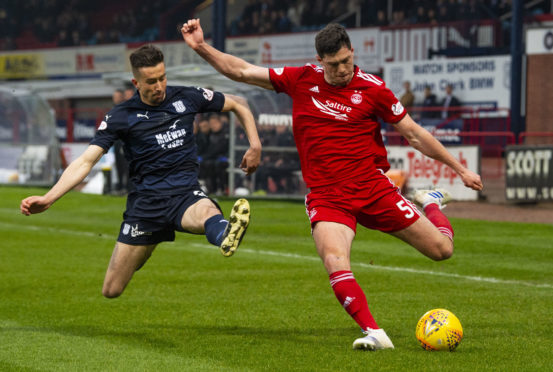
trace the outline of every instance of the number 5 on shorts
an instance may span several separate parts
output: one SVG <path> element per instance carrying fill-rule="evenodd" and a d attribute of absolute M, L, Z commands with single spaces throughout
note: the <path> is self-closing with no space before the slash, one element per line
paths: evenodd
<path fill-rule="evenodd" d="M 401 211 L 406 211 L 407 213 L 403 216 L 408 219 L 412 218 L 415 214 L 411 206 L 407 205 L 406 205 L 404 200 L 402 200 L 396 203 L 396 204 Z"/>

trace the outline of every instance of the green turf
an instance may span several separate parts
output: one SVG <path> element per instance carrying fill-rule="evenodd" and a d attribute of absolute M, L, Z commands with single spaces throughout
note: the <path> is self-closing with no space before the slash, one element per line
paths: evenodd
<path fill-rule="evenodd" d="M 322 266 L 315 253 L 302 203 L 275 201 L 252 201 L 253 221 L 237 255 L 226 259 L 201 236 L 178 234 L 176 242 L 160 244 L 147 265 L 136 274 L 122 297 L 110 300 L 101 297 L 102 282 L 124 208 L 125 198 L 69 193 L 45 213 L 29 217 L 20 215 L 18 208 L 21 197 L 45 190 L 1 187 L 0 202 L 0 364 L 0 371 L 359 371 L 363 370 L 418 371 L 553 371 L 553 225 L 488 222 L 453 219 L 456 236 L 456 252 L 450 260 L 433 263 L 408 246 L 384 234 L 360 229 L 352 251 L 353 271 L 366 293 L 374 316 L 394 342 L 396 349 L 371 353 L 351 350 L 351 342 L 362 334 L 335 299 Z M 454 312 L 463 324 L 465 336 L 456 352 L 425 352 L 413 337 L 417 320 L 425 311 L 442 306 Z M 233 202 L 221 201 L 226 212 Z"/>

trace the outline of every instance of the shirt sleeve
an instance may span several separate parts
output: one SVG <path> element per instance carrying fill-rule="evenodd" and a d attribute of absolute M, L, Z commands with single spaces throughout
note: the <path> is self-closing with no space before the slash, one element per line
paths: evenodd
<path fill-rule="evenodd" d="M 193 98 L 197 107 L 197 112 L 203 113 L 204 112 L 221 112 L 224 106 L 225 100 L 224 94 L 220 92 L 211 90 L 206 88 L 196 87 L 197 91 Z"/>
<path fill-rule="evenodd" d="M 377 97 L 375 101 L 376 105 L 375 109 L 377 116 L 378 116 L 388 123 L 394 124 L 400 121 L 407 113 L 407 112 L 401 103 L 393 93 L 393 92 L 386 87 L 382 86 L 376 96 Z"/>
<path fill-rule="evenodd" d="M 275 91 L 281 93 L 281 92 L 286 93 L 290 95 L 293 91 L 296 83 L 300 75 L 303 73 L 304 67 L 284 67 L 280 68 L 269 68 L 269 76 L 272 84 L 275 89 Z"/>
<path fill-rule="evenodd" d="M 89 144 L 100 146 L 107 151 L 119 137 L 117 131 L 120 126 L 117 121 L 112 112 L 110 111 L 104 118 L 98 127 L 94 137 Z"/>

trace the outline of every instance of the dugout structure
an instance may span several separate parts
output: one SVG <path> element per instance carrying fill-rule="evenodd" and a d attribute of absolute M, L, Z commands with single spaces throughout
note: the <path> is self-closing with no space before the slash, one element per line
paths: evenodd
<path fill-rule="evenodd" d="M 61 160 L 59 143 L 56 137 L 56 127 L 53 111 L 46 101 L 37 94 L 26 90 L 19 90 L 7 88 L 0 88 L 0 184 L 52 185 L 60 173 L 62 164 Z"/>

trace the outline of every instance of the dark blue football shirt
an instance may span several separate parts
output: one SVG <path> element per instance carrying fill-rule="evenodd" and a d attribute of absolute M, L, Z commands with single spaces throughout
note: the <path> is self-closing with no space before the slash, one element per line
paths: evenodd
<path fill-rule="evenodd" d="M 176 193 L 198 183 L 197 179 L 199 167 L 197 160 L 197 148 L 193 131 L 194 118 L 197 113 L 208 112 L 221 112 L 225 99 L 222 93 L 196 87 L 167 86 L 165 100 L 158 106 L 150 106 L 142 102 L 137 92 L 131 99 L 116 106 L 106 114 L 90 144 L 99 146 L 107 151 L 118 138 L 123 141 L 125 155 L 129 163 L 130 178 L 138 192 L 146 192 L 170 194 Z"/>

